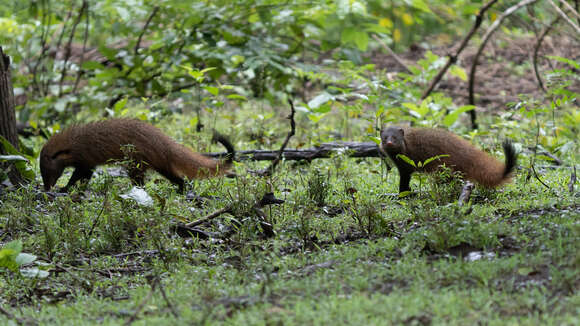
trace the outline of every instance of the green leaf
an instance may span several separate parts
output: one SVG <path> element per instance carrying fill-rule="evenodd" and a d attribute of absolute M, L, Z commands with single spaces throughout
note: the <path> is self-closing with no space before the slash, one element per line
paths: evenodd
<path fill-rule="evenodd" d="M 443 155 L 439 155 L 429 158 L 423 162 L 422 166 L 425 166 L 435 160 L 437 160 L 441 158 L 448 157 L 450 156 L 446 154 L 441 154 Z"/>
<path fill-rule="evenodd" d="M 46 278 L 49 276 L 49 272 L 40 269 L 36 267 L 32 267 L 34 268 L 29 268 L 21 269 L 20 272 L 22 276 L 29 278 Z"/>
<path fill-rule="evenodd" d="M 228 99 L 237 100 L 247 101 L 247 98 L 244 96 L 237 94 L 231 94 L 227 96 Z"/>
<path fill-rule="evenodd" d="M 0 251 L 0 268 L 6 268 L 14 272 L 18 270 L 19 266 L 16 260 L 22 249 L 22 242 L 19 240 L 15 240 L 6 244 Z"/>
<path fill-rule="evenodd" d="M 547 56 L 548 58 L 564 63 L 569 65 L 576 69 L 580 69 L 580 63 L 577 62 L 564 57 L 556 56 Z"/>
<path fill-rule="evenodd" d="M 376 144 L 380 146 L 381 142 L 381 141 L 380 137 L 371 136 L 367 137 L 372 141 L 376 143 Z"/>
<path fill-rule="evenodd" d="M 322 92 L 322 93 L 318 95 L 314 98 L 308 102 L 308 106 L 312 109 L 314 109 L 331 100 L 334 100 L 334 96 L 326 92 Z"/>
<path fill-rule="evenodd" d="M 28 160 L 22 156 L 20 155 L 0 155 L 0 161 L 7 162 L 12 162 L 21 161 L 28 162 Z"/>
<path fill-rule="evenodd" d="M 429 8 L 427 3 L 423 0 L 413 0 L 412 2 L 412 6 L 417 9 L 421 10 L 427 13 L 432 13 L 431 9 Z"/>
<path fill-rule="evenodd" d="M 447 127 L 449 127 L 455 123 L 460 115 L 461 114 L 471 110 L 475 110 L 475 106 L 471 105 L 466 105 L 458 108 L 446 115 L 443 120 L 443 124 Z"/>
<path fill-rule="evenodd" d="M 216 96 L 219 94 L 219 89 L 218 87 L 210 86 L 204 86 L 203 89 L 204 89 L 213 95 Z"/>
<path fill-rule="evenodd" d="M 114 104 L 114 112 L 118 113 L 124 108 L 127 103 L 128 99 L 128 97 L 124 97 L 119 101 Z"/>
<path fill-rule="evenodd" d="M 408 164 L 416 168 L 417 167 L 414 161 L 405 155 L 403 154 L 397 154 L 397 156 L 396 157 L 402 160 Z"/>
<path fill-rule="evenodd" d="M 357 37 L 355 39 L 355 45 L 356 43 L 358 49 L 362 52 L 366 51 L 368 46 L 369 41 L 369 37 L 366 31 L 361 31 L 357 33 Z"/>
<path fill-rule="evenodd" d="M 29 264 L 35 261 L 38 258 L 34 255 L 25 253 L 21 253 L 15 258 L 15 262 L 20 266 L 24 265 Z"/>
<path fill-rule="evenodd" d="M 465 70 L 461 67 L 456 65 L 452 65 L 450 68 L 450 73 L 451 75 L 459 77 L 462 81 L 467 81 L 467 74 Z"/>
<path fill-rule="evenodd" d="M 83 63 L 81 67 L 86 70 L 101 70 L 105 69 L 104 64 L 103 66 L 100 62 L 94 61 L 87 61 Z"/>

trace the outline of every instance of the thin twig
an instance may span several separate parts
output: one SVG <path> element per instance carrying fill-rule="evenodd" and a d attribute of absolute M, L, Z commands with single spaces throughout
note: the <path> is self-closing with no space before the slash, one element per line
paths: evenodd
<path fill-rule="evenodd" d="M 497 0 L 492 0 L 487 3 L 481 8 L 476 16 L 476 19 L 471 29 L 464 38 L 460 44 L 458 48 L 454 54 L 449 54 L 447 62 L 445 65 L 433 79 L 430 84 L 421 97 L 421 100 L 427 98 L 442 78 L 451 65 L 455 63 L 459 55 L 464 49 L 469 41 L 483 22 L 483 18 L 485 13 L 491 6 L 497 2 Z"/>
<path fill-rule="evenodd" d="M 531 164 L 531 168 L 533 172 L 534 176 L 542 185 L 551 190 L 551 189 L 548 185 L 543 182 L 536 171 L 533 164 L 532 166 Z"/>
<path fill-rule="evenodd" d="M 575 24 L 552 0 L 548 0 L 548 1 L 560 16 L 571 26 L 575 29 L 578 34 L 580 34 L 580 27 Z"/>
<path fill-rule="evenodd" d="M 82 18 L 82 14 L 87 14 L 86 10 L 88 6 L 88 2 L 84 0 L 78 15 L 76 19 L 73 24 L 67 43 L 65 46 L 65 55 L 63 65 L 61 72 L 61 77 L 59 83 L 59 90 L 58 97 L 62 96 L 62 91 L 64 80 L 66 76 L 68 60 L 70 59 L 71 55 L 71 49 L 72 43 L 76 29 Z"/>
<path fill-rule="evenodd" d="M 541 90 L 546 94 L 547 90 L 544 85 L 538 70 L 537 62 L 539 50 L 542 43 L 546 36 L 555 24 L 559 21 L 560 17 L 556 17 L 549 25 L 545 27 L 539 36 L 536 43 L 534 47 L 533 58 L 533 66 L 536 78 L 539 86 Z"/>
<path fill-rule="evenodd" d="M 384 42 L 375 34 L 372 34 L 372 37 L 393 57 L 397 63 L 405 69 L 408 73 L 412 73 L 411 69 L 407 66 L 397 54 Z"/>
<path fill-rule="evenodd" d="M 86 20 L 85 23 L 85 27 L 82 51 L 81 53 L 78 72 L 72 92 L 74 94 L 75 94 L 78 88 L 83 71 L 82 66 L 84 62 L 84 59 L 86 50 L 86 46 L 88 38 L 89 26 L 89 13 L 88 2 L 87 5 L 87 11 L 85 16 Z"/>
<path fill-rule="evenodd" d="M 476 70 L 478 64 L 478 60 L 482 53 L 487 43 L 492 35 L 501 24 L 503 20 L 519 9 L 525 6 L 533 3 L 538 0 L 523 0 L 504 11 L 492 24 L 487 30 L 483 37 L 480 45 L 474 57 L 469 76 L 469 105 L 475 105 L 474 89 Z M 472 118 L 474 117 L 474 113 L 473 113 Z M 470 112 L 475 112 L 472 110 Z"/>
<path fill-rule="evenodd" d="M 276 167 L 282 159 L 284 150 L 286 147 L 291 137 L 295 135 L 296 124 L 294 118 L 295 113 L 295 109 L 292 100 L 288 98 L 288 102 L 292 111 L 288 117 L 290 121 L 291 130 L 288 133 L 286 138 L 278 152 L 278 156 L 274 159 L 269 167 L 261 171 L 258 171 L 256 174 L 263 176 L 267 176 L 272 175 Z"/>
<path fill-rule="evenodd" d="M 575 15 L 577 19 L 580 19 L 580 15 L 572 6 L 567 3 L 567 1 L 563 0 L 559 0 L 559 2 L 563 4 L 566 8 Z M 577 3 L 578 5 L 578 2 Z"/>
<path fill-rule="evenodd" d="M 134 55 L 137 55 L 140 47 L 140 44 L 144 35 L 147 30 L 150 23 L 156 14 L 159 10 L 159 6 L 155 6 L 152 11 L 147 20 L 139 36 L 136 44 L 134 50 Z"/>
<path fill-rule="evenodd" d="M 231 208 L 231 206 L 227 206 L 225 207 L 220 209 L 203 217 L 202 218 L 192 222 L 185 224 L 185 226 L 190 228 L 204 223 L 221 215 L 225 213 L 230 212 Z"/>

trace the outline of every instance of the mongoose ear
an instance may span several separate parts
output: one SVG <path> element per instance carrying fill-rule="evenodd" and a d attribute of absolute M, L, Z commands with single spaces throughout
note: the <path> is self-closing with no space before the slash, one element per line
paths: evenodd
<path fill-rule="evenodd" d="M 52 156 L 52 159 L 67 160 L 71 159 L 72 157 L 70 150 L 61 150 L 63 151 L 59 151 Z"/>
<path fill-rule="evenodd" d="M 404 136 L 404 129 L 400 127 L 398 129 L 399 133 L 400 131 L 401 136 Z"/>

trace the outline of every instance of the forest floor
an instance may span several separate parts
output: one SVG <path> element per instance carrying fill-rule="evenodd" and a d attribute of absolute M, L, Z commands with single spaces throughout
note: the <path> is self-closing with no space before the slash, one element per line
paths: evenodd
<path fill-rule="evenodd" d="M 39 183 L 2 195 L 0 210 L 0 242 L 21 239 L 26 253 L 37 255 L 36 267 L 50 272 L 47 278 L 28 278 L 2 270 L 0 324 L 85 325 L 99 324 L 172 325 L 209 324 L 241 325 L 401 324 L 416 325 L 533 324 L 580 325 L 580 210 L 578 185 L 569 184 L 580 155 L 571 151 L 558 153 L 561 164 L 534 155 L 527 147 L 533 142 L 530 124 L 512 127 L 520 136 L 519 167 L 511 183 L 494 190 L 475 188 L 471 202 L 461 207 L 457 201 L 463 183 L 438 176 L 413 176 L 414 197 L 396 197 L 399 176 L 395 169 L 388 170 L 379 158 L 348 158 L 344 153 L 307 163 L 283 161 L 272 177 L 257 177 L 247 171 L 265 167 L 263 163 L 245 161 L 235 165 L 239 177 L 191 181 L 187 195 L 179 194 L 171 183 L 155 173 L 149 173 L 145 189 L 154 202 L 149 207 L 126 196 L 133 186 L 118 168 L 100 169 L 86 188 L 73 191 L 69 196 L 51 196 L 38 191 Z M 513 74 L 492 62 L 479 70 L 477 91 L 492 113 L 521 94 L 541 98 L 528 61 L 532 39 L 520 43 L 505 41 L 506 49 L 496 45 L 492 52 L 514 61 Z M 240 149 L 272 146 L 267 139 L 282 139 L 288 127 L 284 114 L 248 124 L 242 121 L 255 121 L 260 103 L 247 103 L 218 126 L 220 130 L 231 130 Z M 184 135 L 190 116 L 161 119 L 159 127 L 200 151 L 218 150 L 218 145 L 209 145 L 210 133 Z M 318 131 L 305 117 L 297 117 L 299 129 L 291 147 L 307 146 L 317 142 L 309 135 Z M 229 212 L 187 230 L 181 225 L 226 207 Z M 447 80 L 444 88 L 460 102 L 466 83 Z M 356 141 L 364 140 L 365 124 L 353 118 L 350 127 Z M 284 202 L 255 209 L 257 204 L 268 192 Z M 342 114 L 324 117 L 328 133 L 342 123 Z M 475 141 L 501 156 L 499 145 L 483 137 Z M 483 114 L 482 123 L 489 126 L 501 120 L 497 114 Z M 550 48 L 561 51 L 573 50 L 555 43 L 561 40 L 550 40 Z M 394 65 L 387 57 L 376 58 L 384 68 Z M 421 55 L 410 53 L 402 56 L 407 60 L 417 60 Z M 553 118 L 562 125 L 565 112 Z"/>

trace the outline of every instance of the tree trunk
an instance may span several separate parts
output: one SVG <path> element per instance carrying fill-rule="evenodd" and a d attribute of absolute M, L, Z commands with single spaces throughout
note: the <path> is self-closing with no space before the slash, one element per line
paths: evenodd
<path fill-rule="evenodd" d="M 15 106 L 13 88 L 11 80 L 10 59 L 3 51 L 0 45 L 0 136 L 2 136 L 6 139 L 17 149 L 19 148 L 18 143 L 15 114 L 14 108 Z M 11 169 L 8 175 L 10 180 L 14 185 L 18 185 L 22 184 L 24 180 L 18 171 L 15 168 Z M 0 145 L 0 154 L 7 154 L 2 145 Z M 6 166 L 2 166 L 4 169 Z"/>

